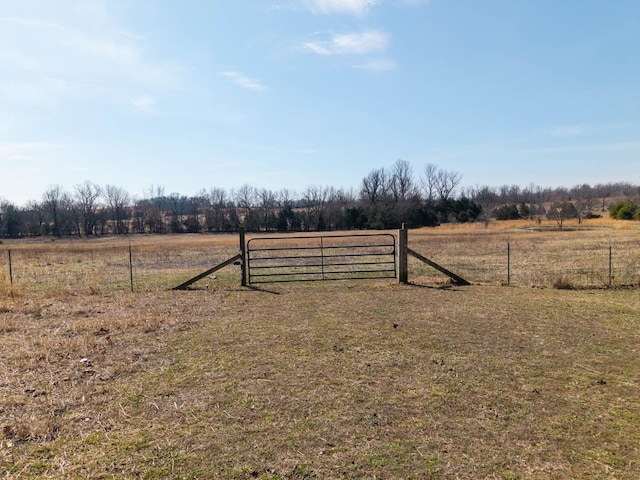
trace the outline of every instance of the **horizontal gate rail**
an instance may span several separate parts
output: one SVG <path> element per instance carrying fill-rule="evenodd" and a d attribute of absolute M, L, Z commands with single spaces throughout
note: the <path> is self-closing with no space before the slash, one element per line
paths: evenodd
<path fill-rule="evenodd" d="M 306 236 L 282 237 L 259 237 L 251 239 L 247 244 L 247 267 L 249 283 L 266 283 L 335 280 L 345 280 L 387 278 L 396 278 L 397 265 L 396 260 L 396 238 L 390 234 L 364 234 L 356 235 Z"/>

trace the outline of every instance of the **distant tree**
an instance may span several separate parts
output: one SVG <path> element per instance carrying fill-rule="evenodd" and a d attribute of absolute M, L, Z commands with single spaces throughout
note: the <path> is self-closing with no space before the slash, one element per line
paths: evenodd
<path fill-rule="evenodd" d="M 317 185 L 309 185 L 302 194 L 302 199 L 304 204 L 306 221 L 305 230 L 318 230 L 326 227 L 326 223 L 324 217 L 325 210 L 329 194 L 329 189 L 325 187 Z"/>
<path fill-rule="evenodd" d="M 363 208 L 359 206 L 353 206 L 345 208 L 344 217 L 344 228 L 348 230 L 359 229 L 364 229 L 368 223 L 368 219 L 365 213 Z"/>
<path fill-rule="evenodd" d="M 612 188 L 611 184 L 598 184 L 595 188 L 597 195 L 600 199 L 601 205 L 601 212 L 606 212 L 606 202 L 608 198 L 612 195 Z"/>
<path fill-rule="evenodd" d="M 362 180 L 360 192 L 360 198 L 364 201 L 370 204 L 375 205 L 382 201 L 389 195 L 391 188 L 391 180 L 383 167 L 379 169 L 374 169 Z"/>
<path fill-rule="evenodd" d="M 202 230 L 202 226 L 200 220 L 200 215 L 203 210 L 206 203 L 206 192 L 200 192 L 202 193 L 186 198 L 185 202 L 183 215 L 187 216 L 183 220 L 184 230 L 188 233 L 200 233 Z"/>
<path fill-rule="evenodd" d="M 428 205 L 433 204 L 436 194 L 436 178 L 438 173 L 438 169 L 437 165 L 430 163 L 425 165 L 423 174 L 421 178 L 421 184 L 425 195 L 425 199 Z"/>
<path fill-rule="evenodd" d="M 168 196 L 168 201 L 170 221 L 170 233 L 179 233 L 183 232 L 183 228 L 182 219 L 186 212 L 186 208 L 188 201 L 187 197 L 174 192 Z"/>
<path fill-rule="evenodd" d="M 30 236 L 37 236 L 50 233 L 46 221 L 44 208 L 42 203 L 34 200 L 29 200 L 23 210 L 23 217 L 25 232 Z"/>
<path fill-rule="evenodd" d="M 124 234 L 129 232 L 125 222 L 127 215 L 126 209 L 129 205 L 131 200 L 129 193 L 125 189 L 111 185 L 107 185 L 105 188 L 105 194 L 108 206 L 111 213 L 111 219 L 113 223 L 113 233 L 118 234 Z"/>
<path fill-rule="evenodd" d="M 252 231 L 258 231 L 260 228 L 260 220 L 259 216 L 255 211 L 258 201 L 257 193 L 255 188 L 247 184 L 246 183 L 231 193 L 238 208 L 240 209 L 244 216 L 244 225 L 247 230 Z"/>
<path fill-rule="evenodd" d="M 281 232 L 285 232 L 292 231 L 296 229 L 296 216 L 294 212 L 290 203 L 285 206 L 281 208 L 277 216 L 276 225 L 277 230 Z"/>
<path fill-rule="evenodd" d="M 14 238 L 20 236 L 22 224 L 22 217 L 21 213 L 17 207 L 8 201 L 4 200 L 0 200 L 0 237 L 7 237 Z"/>
<path fill-rule="evenodd" d="M 500 199 L 494 187 L 484 186 L 473 188 L 468 194 L 469 198 L 481 207 L 482 211 L 480 219 L 487 224 L 496 207 L 500 203 Z"/>
<path fill-rule="evenodd" d="M 394 164 L 391 170 L 391 180 L 390 185 L 395 203 L 404 203 L 417 194 L 417 189 L 416 189 L 413 177 L 413 171 L 410 163 L 399 158 Z"/>
<path fill-rule="evenodd" d="M 474 221 L 479 217 L 482 212 L 482 207 L 468 198 L 464 196 L 456 200 L 455 201 L 452 207 L 452 210 L 455 215 L 455 221 L 463 223 Z"/>
<path fill-rule="evenodd" d="M 514 220 L 522 218 L 519 211 L 518 212 L 518 207 L 514 204 L 506 204 L 508 205 L 503 205 L 497 208 L 494 213 L 496 220 L 502 221 L 509 220 Z"/>
<path fill-rule="evenodd" d="M 208 231 L 213 232 L 213 231 L 220 232 L 229 230 L 228 225 L 228 218 L 227 214 L 229 209 L 229 199 L 226 192 L 223 188 L 215 187 L 210 190 L 207 196 L 208 206 L 205 215 L 206 226 Z"/>
<path fill-rule="evenodd" d="M 618 202 L 611 207 L 609 212 L 611 218 L 622 220 L 630 220 L 637 219 L 640 209 L 636 203 L 631 200 L 627 200 Z"/>
<path fill-rule="evenodd" d="M 145 197 L 142 201 L 138 202 L 138 207 L 141 224 L 139 227 L 143 232 L 146 231 L 153 234 L 160 234 L 166 232 L 164 213 L 167 207 L 167 198 L 165 195 L 165 187 L 160 185 L 152 185 L 144 192 Z"/>
<path fill-rule="evenodd" d="M 275 193 L 271 190 L 263 188 L 257 191 L 257 195 L 259 203 L 260 213 L 260 222 L 265 231 L 273 231 L 276 227 L 277 219 L 276 215 L 277 203 L 277 198 Z"/>
<path fill-rule="evenodd" d="M 523 197 L 522 190 L 520 186 L 516 184 L 514 184 L 509 187 L 508 197 L 509 201 L 515 204 L 521 203 L 523 201 Z"/>
<path fill-rule="evenodd" d="M 559 229 L 562 229 L 564 221 L 568 219 L 577 218 L 578 213 L 573 203 L 569 202 L 554 202 L 548 210 L 546 214 L 548 219 L 557 222 Z"/>
<path fill-rule="evenodd" d="M 97 232 L 97 210 L 99 206 L 99 200 L 102 194 L 102 190 L 100 186 L 89 181 L 85 181 L 84 183 L 75 186 L 75 200 L 79 209 L 82 221 L 82 228 L 85 235 L 95 235 Z"/>
<path fill-rule="evenodd" d="M 436 174 L 435 185 L 436 190 L 439 196 L 440 200 L 448 200 L 452 195 L 455 190 L 460 184 L 463 176 L 457 172 L 440 169 Z"/>
<path fill-rule="evenodd" d="M 61 236 L 61 224 L 63 209 L 67 199 L 67 195 L 64 191 L 62 185 L 52 185 L 44 192 L 42 205 L 46 214 L 48 214 L 52 224 L 52 234 L 55 236 Z"/>
<path fill-rule="evenodd" d="M 594 205 L 595 197 L 595 191 L 589 184 L 583 184 L 573 188 L 574 194 L 577 199 L 576 206 L 578 210 L 581 217 L 590 218 L 593 214 Z"/>

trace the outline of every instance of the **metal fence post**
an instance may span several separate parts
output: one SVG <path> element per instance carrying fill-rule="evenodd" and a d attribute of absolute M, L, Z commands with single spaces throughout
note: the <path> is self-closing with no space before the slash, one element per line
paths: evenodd
<path fill-rule="evenodd" d="M 609 249 L 609 287 L 612 287 L 613 277 L 613 273 L 612 254 L 612 244 L 610 240 Z"/>
<path fill-rule="evenodd" d="M 507 286 L 510 286 L 511 272 L 511 254 L 510 239 L 508 236 L 507 245 L 507 274 Z"/>
<path fill-rule="evenodd" d="M 11 251 L 9 248 L 8 253 L 8 263 L 9 273 L 10 285 L 11 287 L 13 286 L 13 282 L 12 263 Z"/>
<path fill-rule="evenodd" d="M 130 283 L 130 288 L 131 292 L 134 292 L 134 286 L 133 271 L 132 250 L 131 242 L 129 242 L 129 263 Z"/>

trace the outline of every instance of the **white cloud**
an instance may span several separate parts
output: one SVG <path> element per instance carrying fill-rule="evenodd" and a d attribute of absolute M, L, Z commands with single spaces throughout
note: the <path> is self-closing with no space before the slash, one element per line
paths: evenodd
<path fill-rule="evenodd" d="M 242 74 L 238 72 L 232 71 L 226 71 L 224 72 L 220 72 L 220 75 L 225 77 L 237 85 L 243 88 L 256 91 L 266 91 L 267 87 L 258 80 L 247 77 Z"/>
<path fill-rule="evenodd" d="M 411 7 L 418 6 L 427 5 L 431 3 L 431 0 L 396 0 L 396 5 L 401 6 L 406 6 Z"/>
<path fill-rule="evenodd" d="M 389 34 L 376 30 L 370 30 L 360 33 L 338 34 L 333 34 L 331 39 L 325 41 L 311 42 L 307 42 L 303 44 L 303 48 L 317 54 L 324 55 L 347 54 L 366 54 L 383 51 L 386 49 L 389 43 Z"/>
<path fill-rule="evenodd" d="M 392 71 L 396 69 L 396 64 L 393 60 L 387 59 L 377 59 L 361 64 L 355 65 L 355 68 L 371 71 L 378 72 L 383 72 Z"/>
<path fill-rule="evenodd" d="M 74 4 L 70 4 L 68 9 L 62 8 L 55 12 L 61 20 L 47 18 L 43 12 L 44 20 L 33 16 L 10 16 L 0 17 L 0 27 L 8 43 L 0 47 L 0 58 L 5 67 L 0 66 L 0 76 L 5 76 L 5 81 L 27 86 L 16 90 L 19 96 L 36 100 L 59 101 L 76 100 L 91 97 L 111 97 L 130 98 L 134 90 L 152 90 L 156 94 L 174 89 L 181 83 L 180 72 L 177 68 L 149 60 L 145 54 L 141 37 L 124 33 L 114 25 L 109 23 L 107 13 L 100 8 L 80 8 L 80 19 L 73 15 Z"/>
<path fill-rule="evenodd" d="M 147 95 L 142 96 L 135 97 L 130 100 L 130 103 L 137 109 L 143 111 L 151 111 L 158 101 L 155 98 Z"/>
<path fill-rule="evenodd" d="M 307 8 L 314 14 L 334 14 L 332 13 L 347 14 L 362 15 L 366 13 L 368 9 L 379 2 L 376 0 L 305 0 L 304 2 Z"/>

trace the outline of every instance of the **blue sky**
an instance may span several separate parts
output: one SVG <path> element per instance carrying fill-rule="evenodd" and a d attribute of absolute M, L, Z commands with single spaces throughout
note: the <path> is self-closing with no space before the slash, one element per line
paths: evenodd
<path fill-rule="evenodd" d="M 634 0 L 131 0 L 0 0 L 0 197 L 19 204 L 39 197 L 50 185 L 59 184 L 69 190 L 86 180 L 119 186 L 140 197 L 153 184 L 188 196 L 212 187 L 235 188 L 245 184 L 272 189 L 304 190 L 310 184 L 358 189 L 361 180 L 371 169 L 391 166 L 398 158 L 411 162 L 417 178 L 428 162 L 462 174 L 464 186 L 509 184 L 553 186 L 620 181 L 640 182 L 640 1 Z"/>

